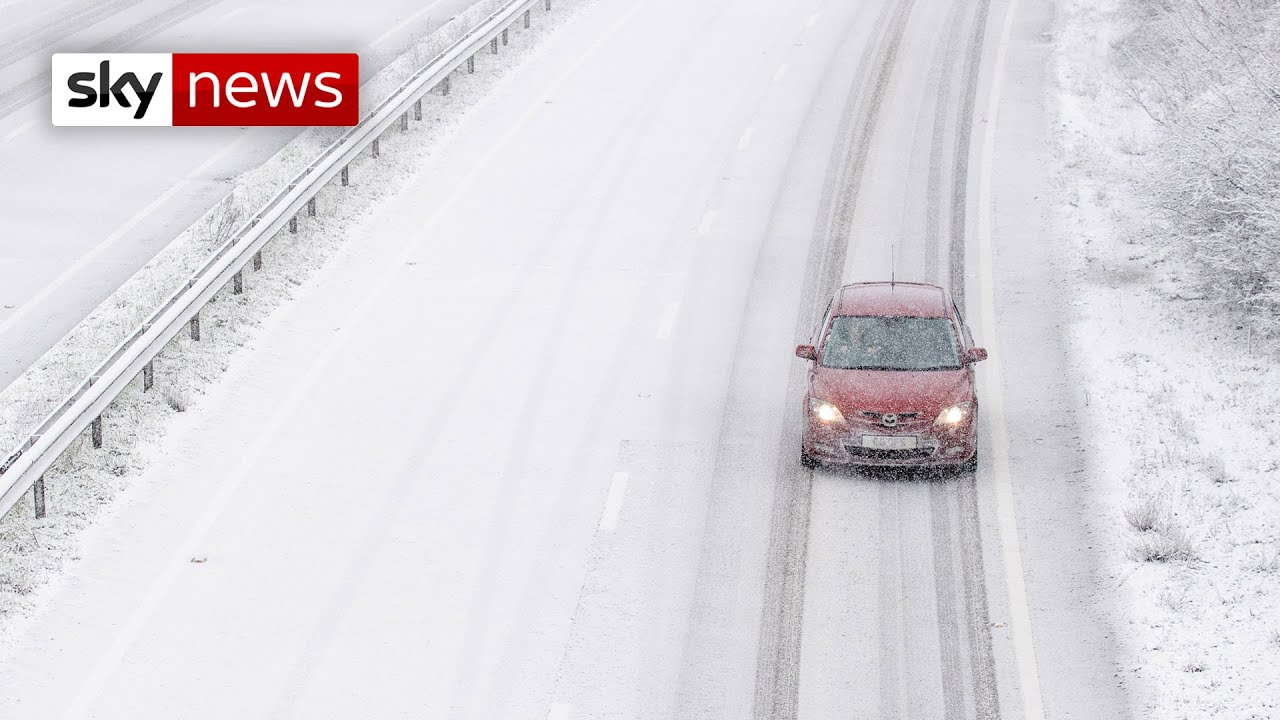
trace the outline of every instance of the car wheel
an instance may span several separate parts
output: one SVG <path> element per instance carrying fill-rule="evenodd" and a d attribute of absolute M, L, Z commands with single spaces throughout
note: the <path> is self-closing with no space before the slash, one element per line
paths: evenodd
<path fill-rule="evenodd" d="M 802 466 L 809 469 L 813 469 L 818 467 L 820 463 L 802 448 L 800 452 L 800 462 Z"/>

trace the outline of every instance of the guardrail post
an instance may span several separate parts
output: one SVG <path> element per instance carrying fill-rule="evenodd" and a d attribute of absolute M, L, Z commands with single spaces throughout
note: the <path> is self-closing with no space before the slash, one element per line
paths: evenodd
<path fill-rule="evenodd" d="M 530 28 L 531 18 L 531 10 L 526 9 L 523 15 L 523 26 L 526 30 Z"/>
<path fill-rule="evenodd" d="M 341 186 L 345 187 L 349 185 L 349 166 L 344 166 L 341 171 Z"/>
<path fill-rule="evenodd" d="M 297 233 L 297 215 L 291 217 L 289 221 L 289 231 L 292 235 Z"/>
<path fill-rule="evenodd" d="M 189 322 L 189 330 L 191 339 L 195 341 L 200 341 L 201 337 L 200 326 L 200 318 L 199 313 L 193 316 Z"/>
<path fill-rule="evenodd" d="M 418 121 L 422 121 L 422 102 L 419 98 L 414 105 L 414 119 Z"/>
<path fill-rule="evenodd" d="M 474 74 L 475 70 L 475 56 L 473 55 L 468 57 L 467 64 L 467 72 L 470 74 Z"/>
<path fill-rule="evenodd" d="M 505 27 L 502 32 L 502 43 L 504 46 L 509 44 L 509 38 L 508 40 L 509 30 Z"/>
<path fill-rule="evenodd" d="M 311 197 L 307 202 L 307 210 L 308 216 L 313 217 L 317 216 L 317 202 L 315 197 Z"/>
<path fill-rule="evenodd" d="M 144 365 L 142 374 L 143 376 L 143 388 L 144 392 L 151 390 L 154 384 L 154 368 L 153 361 L 149 361 Z"/>
<path fill-rule="evenodd" d="M 91 436 L 92 446 L 96 449 L 102 448 L 103 444 L 103 421 L 101 416 L 97 416 L 91 423 Z"/>
<path fill-rule="evenodd" d="M 32 487 L 34 514 L 35 518 L 40 519 L 46 517 L 45 486 L 44 476 L 42 474 L 35 482 Z"/>
<path fill-rule="evenodd" d="M 549 12 L 552 8 L 552 0 L 545 0 L 545 10 Z"/>
<path fill-rule="evenodd" d="M 376 158 L 380 157 L 380 138 L 375 138 L 372 142 L 371 147 L 371 151 L 372 157 Z"/>
<path fill-rule="evenodd" d="M 407 112 L 402 114 L 400 122 L 400 131 L 405 133 L 408 129 L 409 116 Z"/>
<path fill-rule="evenodd" d="M 499 42 L 497 37 L 494 37 L 491 41 L 490 46 L 491 44 L 491 54 L 498 54 L 498 44 Z"/>
<path fill-rule="evenodd" d="M 449 76 L 445 76 L 441 81 L 439 85 L 440 90 L 443 97 L 449 95 L 451 85 Z"/>
<path fill-rule="evenodd" d="M 243 271 L 238 271 L 233 276 L 233 294 L 237 295 L 242 294 L 244 289 L 243 278 Z"/>
<path fill-rule="evenodd" d="M 254 253 L 253 260 L 253 269 L 256 271 L 261 270 L 263 263 L 262 254 L 261 250 Z"/>

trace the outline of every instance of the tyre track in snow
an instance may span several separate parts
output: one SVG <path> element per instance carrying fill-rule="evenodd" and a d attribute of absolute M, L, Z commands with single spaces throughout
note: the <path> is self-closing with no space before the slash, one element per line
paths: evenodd
<path fill-rule="evenodd" d="M 798 446 L 798 432 L 783 437 L 771 522 L 758 653 L 753 717 L 757 720 L 792 720 L 799 715 L 800 661 L 807 552 L 812 491 L 812 473 L 797 471 L 793 449 Z M 811 243 L 809 269 L 805 278 L 796 336 L 803 336 L 822 307 L 822 296 L 838 283 L 853 225 L 858 192 L 898 50 L 914 0 L 886 3 L 874 26 L 882 29 L 883 45 L 868 45 L 847 100 L 847 127 L 841 132 L 844 142 L 828 180 L 822 213 L 827 218 Z M 787 397 L 802 397 L 805 374 L 799 365 L 791 374 Z"/>
<path fill-rule="evenodd" d="M 777 439 L 785 424 L 774 410 L 783 404 L 791 360 L 775 351 L 791 340 L 802 279 L 810 263 L 814 221 L 832 161 L 829 153 L 840 132 L 859 56 L 871 31 L 856 9 L 822 4 L 815 8 L 771 9 L 736 8 L 721 29 L 749 50 L 737 51 L 729 69 L 722 54 L 698 66 L 710 73 L 732 72 L 740 78 L 730 85 L 696 82 L 681 93 L 705 96 L 723 86 L 724 94 L 715 96 L 723 111 L 690 132 L 716 138 L 697 174 L 694 205 L 676 213 L 678 235 L 690 241 L 686 287 L 673 289 L 680 298 L 680 320 L 638 364 L 638 389 L 651 391 L 634 400 L 616 469 L 629 475 L 628 493 L 618 526 L 599 536 L 573 622 L 575 631 L 561 667 L 552 716 L 744 718 L 753 711 L 761 591 L 770 507 L 776 487 Z M 710 227 L 718 209 L 722 225 Z M 782 68 L 795 69 L 786 83 Z"/>
<path fill-rule="evenodd" d="M 119 52 L 124 51 L 220 3 L 223 0 L 186 0 L 143 20 L 89 48 L 76 48 L 80 52 Z M 37 52 L 44 47 L 49 47 L 50 36 L 57 43 L 65 42 L 63 39 L 111 16 L 120 10 L 136 4 L 137 0 L 111 4 L 105 12 L 87 11 L 52 25 L 57 30 L 42 31 L 17 44 L 1 57 L 0 65 L 11 63 L 15 60 Z M 50 86 L 51 76 L 48 71 L 21 82 L 0 95 L 0 119 L 47 93 Z M 60 28 L 74 28 L 65 31 Z"/>
<path fill-rule="evenodd" d="M 115 15 L 143 2 L 143 0 L 109 0 L 105 2 L 89 2 L 79 9 L 23 33 L 0 49 L 0 68 L 6 67 L 17 60 L 40 51 L 44 47 L 80 32 L 99 22 Z M 51 12 L 57 12 L 57 8 L 52 8 Z M 179 4 L 188 4 L 189 0 Z"/>
<path fill-rule="evenodd" d="M 944 717 L 989 719 L 999 717 L 990 634 L 987 629 L 987 608 L 975 480 L 971 472 L 958 477 L 927 482 L 924 511 L 928 516 Z M 946 26 L 956 28 L 932 61 L 941 76 L 936 95 L 925 204 L 926 228 L 923 249 L 927 276 L 938 278 L 950 286 L 963 304 L 968 152 L 989 0 L 982 0 L 956 24 L 965 6 L 952 4 Z M 785 438 L 774 514 L 757 688 L 756 718 L 795 718 L 798 714 L 800 648 L 807 550 L 812 506 L 812 475 L 790 480 L 793 442 Z M 814 245 L 825 250 L 810 279 L 796 335 L 805 336 L 826 292 L 839 282 L 832 269 L 843 266 L 859 186 L 883 99 L 912 6 L 909 1 L 885 8 L 896 11 L 886 24 L 888 40 L 876 66 L 877 80 L 866 108 L 858 116 L 843 180 L 833 194 L 837 203 L 825 235 Z M 880 483 L 880 579 L 881 669 L 889 675 L 878 684 L 881 717 L 901 717 L 904 687 L 915 684 L 900 674 L 906 646 L 901 614 L 903 548 L 916 537 L 902 537 L 905 519 L 900 513 L 921 509 L 904 504 L 902 479 L 873 477 L 870 482 Z M 957 38 L 967 33 L 963 66 L 955 63 Z M 803 372 L 793 374 L 793 397 L 802 395 Z M 942 234 L 944 206 L 949 203 L 948 233 Z M 952 95 L 958 84 L 961 95 L 958 108 L 952 109 Z M 948 262 L 945 275 L 939 267 L 939 254 Z M 945 182 L 950 181 L 951 193 L 941 192 Z M 948 148 L 948 128 L 955 139 Z"/>
<path fill-rule="evenodd" d="M 968 471 L 948 482 L 931 484 L 931 521 L 935 578 L 937 588 L 940 642 L 943 658 L 943 685 L 948 719 L 968 717 L 967 708 L 980 720 L 999 718 L 999 711 L 991 634 L 987 630 L 989 622 L 975 474 Z M 927 205 L 929 231 L 926 235 L 926 273 L 948 287 L 961 311 L 965 311 L 966 286 L 965 275 L 968 171 L 973 121 L 990 0 L 980 0 L 974 5 L 954 3 L 947 23 L 958 31 L 948 37 L 937 100 L 938 114 L 950 109 L 953 89 L 960 89 L 959 105 L 951 129 L 952 141 L 949 154 L 946 139 L 948 126 L 935 115 Z M 968 29 L 962 64 L 956 62 L 955 42 Z M 941 221 L 944 197 L 949 201 L 949 226 L 944 234 Z M 952 192 L 944 195 L 939 186 L 948 181 Z M 939 264 L 939 249 L 946 261 L 945 271 Z M 950 160 L 950 173 L 944 168 Z"/>
<path fill-rule="evenodd" d="M 278 697 L 272 717 L 287 717 L 302 691 L 310 682 L 344 615 L 348 613 L 373 556 L 384 545 L 388 522 L 369 526 L 340 583 L 342 593 L 330 599 L 326 615 L 328 621 L 317 624 L 308 645 L 294 669 L 286 692 Z M 403 497 L 438 444 L 440 436 L 462 404 L 468 390 L 481 379 L 477 375 L 479 364 L 468 364 L 447 383 L 452 390 L 417 433 L 423 440 L 418 452 L 404 463 L 397 482 L 385 496 L 383 510 L 377 517 L 386 517 L 395 513 L 398 500 Z M 506 532 L 519 487 L 509 487 L 510 492 L 501 494 L 487 540 L 484 568 L 496 568 L 498 555 L 507 544 Z M 515 262 L 520 267 L 538 267 L 550 253 L 552 245 L 564 229 L 570 215 L 567 201 L 557 216 L 559 220 L 530 247 L 528 254 Z M 525 272 L 505 293 L 494 309 L 479 325 L 499 331 L 510 318 L 509 305 L 528 290 L 535 275 Z M 481 616 L 488 617 L 494 593 L 494 571 L 484 576 L 476 593 L 475 604 Z M 527 436 L 516 443 L 504 468 L 504 477 L 519 477 L 528 447 Z M 586 175 L 570 197 L 586 194 L 595 183 L 618 171 L 614 162 L 608 162 L 595 173 Z M 515 410 L 515 414 L 527 418 L 533 415 L 543 393 L 545 383 L 537 382 Z M 537 358 L 535 376 L 540 380 L 547 374 L 551 353 L 560 346 L 549 341 Z M 461 350 L 465 357 L 478 357 L 491 342 L 488 336 L 479 333 L 470 345 Z M 607 135 L 611 140 L 623 138 L 616 147 L 630 151 L 633 127 L 612 128 Z M 470 655 L 460 666 L 460 676 L 466 677 L 468 670 L 474 672 L 479 652 Z M 473 619 L 466 631 L 469 646 L 480 647 L 475 637 L 479 632 Z M 581 263 L 591 252 L 593 244 L 583 237 L 577 260 Z"/>
<path fill-rule="evenodd" d="M 558 321 L 535 361 L 537 381 L 516 412 L 531 425 L 550 385 L 542 381 L 558 354 L 573 344 L 564 341 L 575 304 L 586 301 L 584 281 L 591 276 L 592 261 L 601 259 L 611 247 L 599 240 L 606 216 L 622 208 L 627 199 L 622 192 L 626 185 L 618 181 L 635 164 L 634 157 L 645 149 L 639 142 L 653 107 L 665 98 L 658 90 L 666 82 L 666 77 L 687 62 L 687 55 L 696 50 L 705 31 L 719 16 L 718 12 L 678 48 L 664 54 L 665 72 L 659 73 L 643 94 L 644 101 L 629 114 L 625 123 L 613 131 L 608 160 L 571 198 L 585 197 L 591 188 L 607 188 L 605 195 L 592 205 L 592 220 L 582 236 L 570 287 L 564 289 L 553 314 Z M 592 453 L 610 428 L 609 421 L 622 375 L 614 372 L 593 399 L 589 410 L 588 433 L 575 442 L 570 467 L 577 482 L 565 485 L 554 501 L 560 517 L 569 515 L 567 508 L 585 494 L 593 492 L 591 484 L 599 479 L 591 474 Z M 559 550 L 567 546 L 568 524 L 561 522 L 549 527 L 545 545 L 553 551 L 540 553 L 536 566 L 527 572 L 528 582 L 521 588 L 516 606 L 535 618 L 548 596 L 546 585 L 560 559 Z M 500 678 L 495 688 L 476 682 L 469 692 L 472 701 L 456 704 L 453 719 L 499 717 L 506 706 L 518 673 L 511 672 Z M 500 594 L 509 594 L 510 588 L 500 588 L 496 571 L 486 575 L 475 597 L 476 612 L 467 629 L 465 645 L 483 649 L 486 633 L 493 634 L 491 605 Z M 514 501 L 528 489 L 517 487 L 501 494 L 486 545 L 484 568 L 496 568 L 508 544 L 509 518 L 519 510 Z M 503 477 L 519 477 L 526 466 L 532 441 L 528 434 L 515 443 L 504 469 Z M 602 367 L 621 368 L 634 348 L 634 337 L 622 336 L 607 353 L 601 353 Z M 661 268 L 680 248 L 682 238 L 674 229 L 653 249 L 651 265 Z M 623 316 L 622 327 L 639 327 L 646 312 L 650 293 L 636 293 Z M 516 633 L 514 642 L 503 645 L 503 660 L 495 665 L 515 670 L 522 659 L 527 636 Z M 467 667 L 477 665 L 483 653 L 477 651 L 464 660 L 459 678 L 468 677 Z"/>

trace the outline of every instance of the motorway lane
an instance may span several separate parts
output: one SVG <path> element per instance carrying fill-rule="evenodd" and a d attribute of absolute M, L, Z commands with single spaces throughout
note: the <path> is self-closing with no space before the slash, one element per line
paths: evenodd
<path fill-rule="evenodd" d="M 119 286 L 232 189 L 236 175 L 261 165 L 299 132 L 293 128 L 85 129 L 51 127 L 48 104 L 48 56 L 59 51 L 279 51 L 334 50 L 361 52 L 363 78 L 372 76 L 413 42 L 471 4 L 472 0 L 381 0 L 360 4 L 358 12 L 340 0 L 265 2 L 246 0 L 112 0 L 108 2 L 13 0 L 0 7 L 0 162 L 6 170 L 0 177 L 0 386 L 2 390 Z"/>
<path fill-rule="evenodd" d="M 988 720 L 999 716 L 995 660 L 991 648 L 976 485 L 972 472 L 867 472 L 818 469 L 812 475 L 804 586 L 798 717 L 946 718 Z M 951 285 L 953 260 L 963 274 L 966 204 L 964 167 L 968 154 L 969 112 L 977 85 L 976 56 L 985 35 L 987 3 L 907 0 L 885 9 L 880 47 L 869 49 L 864 112 L 867 131 L 855 149 L 864 162 L 848 172 L 853 216 L 835 243 L 843 252 L 841 282 L 896 279 Z M 953 288 L 963 303 L 964 288 Z"/>

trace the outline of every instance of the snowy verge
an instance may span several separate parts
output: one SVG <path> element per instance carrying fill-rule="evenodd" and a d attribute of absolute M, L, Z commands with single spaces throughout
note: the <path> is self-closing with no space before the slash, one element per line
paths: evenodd
<path fill-rule="evenodd" d="M 1280 422 L 1280 373 L 1275 342 L 1263 340 L 1229 309 L 1186 291 L 1187 260 L 1163 244 L 1138 191 L 1143 178 L 1164 170 L 1153 148 L 1162 130 L 1126 91 L 1112 50 L 1129 29 L 1120 0 L 1067 0 L 1060 4 L 1057 32 L 1057 232 L 1075 293 L 1066 299 L 1079 311 L 1071 332 L 1077 376 L 1087 381 L 1082 388 L 1092 446 L 1090 475 L 1095 493 L 1110 512 L 1096 521 L 1111 587 L 1122 648 L 1121 664 L 1135 704 L 1135 716 L 1155 720 L 1194 718 L 1270 718 L 1280 716 Z"/>
<path fill-rule="evenodd" d="M 411 123 L 409 133 L 389 132 L 383 137 L 381 158 L 362 157 L 351 164 L 351 187 L 330 186 L 318 195 L 319 218 L 300 220 L 297 234 L 282 232 L 265 248 L 263 270 L 247 275 L 244 295 L 222 292 L 202 313 L 202 341 L 194 342 L 184 334 L 175 339 L 156 362 L 155 390 L 143 394 L 139 379 L 104 414 L 106 442 L 99 450 L 82 436 L 46 476 L 48 516 L 34 519 L 31 502 L 18 503 L 0 522 L 0 649 L 8 646 L 38 603 L 40 592 L 68 561 L 75 561 L 84 531 L 145 467 L 181 413 L 198 404 L 205 388 L 226 370 L 234 353 L 251 344 L 264 318 L 308 283 L 315 273 L 346 246 L 349 237 L 380 198 L 392 194 L 448 140 L 464 116 L 547 36 L 587 1 L 557 0 L 549 14 L 538 11 L 529 30 L 516 23 L 500 56 L 478 55 L 474 75 L 462 74 L 447 96 L 431 94 L 423 104 L 424 122 Z M 0 447 L 11 448 L 169 294 L 251 213 L 331 144 L 338 130 L 306 130 L 264 165 L 237 178 L 237 188 L 139 271 L 0 395 Z M 418 44 L 361 87 L 365 110 L 382 101 L 415 71 L 466 34 L 509 0 L 481 0 Z"/>

